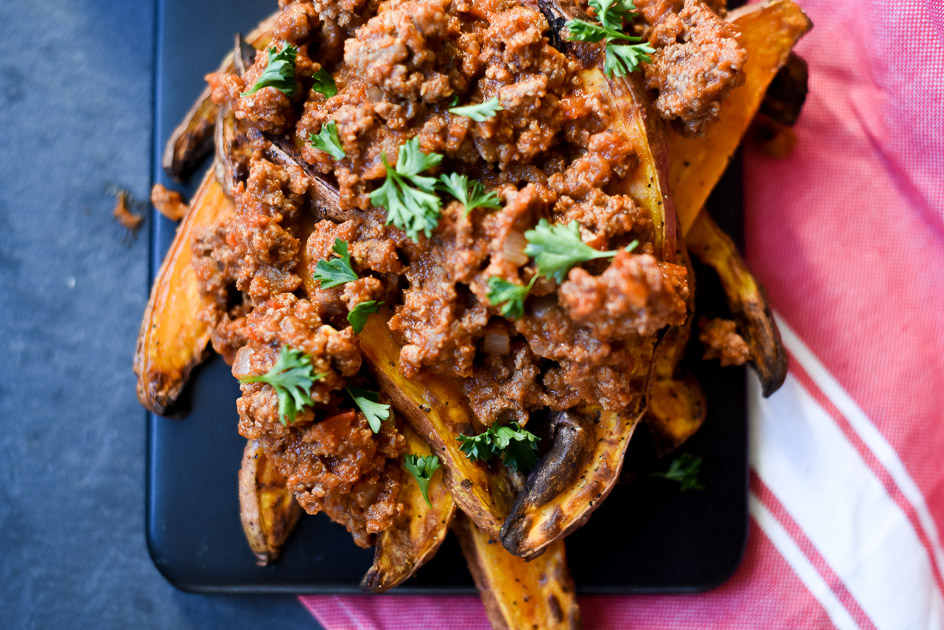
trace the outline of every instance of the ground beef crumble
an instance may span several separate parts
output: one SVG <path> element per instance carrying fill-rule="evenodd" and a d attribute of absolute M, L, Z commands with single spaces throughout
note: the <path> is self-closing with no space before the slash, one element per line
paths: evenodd
<path fill-rule="evenodd" d="M 750 349 L 746 342 L 737 332 L 737 327 L 734 320 L 701 318 L 699 322 L 700 331 L 699 338 L 704 347 L 704 360 L 718 359 L 722 367 L 737 365 L 742 365 L 750 360 Z"/>

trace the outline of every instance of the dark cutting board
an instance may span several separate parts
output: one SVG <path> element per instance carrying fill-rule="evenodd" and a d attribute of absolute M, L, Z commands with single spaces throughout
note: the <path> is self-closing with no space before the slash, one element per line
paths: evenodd
<path fill-rule="evenodd" d="M 173 420 L 148 414 L 146 527 L 148 546 L 157 567 L 173 585 L 188 591 L 242 593 L 357 593 L 360 579 L 372 561 L 373 551 L 356 548 L 346 531 L 322 515 L 303 517 L 276 564 L 258 568 L 242 533 L 238 510 L 237 475 L 245 440 L 236 433 L 238 387 L 225 364 L 216 356 L 196 371 L 183 399 L 189 410 Z M 747 536 L 747 431 L 744 370 L 690 361 L 708 397 L 708 418 L 702 430 L 681 450 L 703 457 L 703 491 L 680 492 L 676 484 L 648 476 L 651 471 L 667 469 L 669 460 L 657 461 L 646 429 L 641 426 L 631 444 L 623 479 L 585 527 L 567 539 L 568 559 L 580 593 L 636 593 L 700 591 L 718 585 L 731 575 L 740 562 Z M 202 88 L 204 74 L 215 69 L 231 46 L 236 31 L 247 32 L 277 5 L 274 0 L 158 0 L 155 98 L 154 181 L 179 189 L 160 169 L 160 156 L 168 136 Z M 394 593 L 473 593 L 473 584 L 456 542 L 450 536 L 434 559 Z M 736 162 L 711 200 L 712 215 L 736 238 L 741 234 L 740 165 Z M 699 311 L 710 316 L 726 312 L 718 283 L 711 271 L 697 267 Z M 173 237 L 176 226 L 154 211 L 151 218 L 151 275 L 153 279 Z"/>

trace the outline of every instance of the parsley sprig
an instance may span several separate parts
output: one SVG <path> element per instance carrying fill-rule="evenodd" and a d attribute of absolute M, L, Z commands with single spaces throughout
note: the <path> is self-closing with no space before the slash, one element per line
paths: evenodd
<path fill-rule="evenodd" d="M 371 391 L 355 387 L 347 387 L 346 390 L 353 400 L 356 405 L 364 415 L 373 433 L 379 433 L 382 421 L 390 419 L 390 405 L 379 403 L 379 394 Z"/>
<path fill-rule="evenodd" d="M 398 159 L 395 167 L 390 166 L 384 153 L 380 154 L 386 171 L 386 179 L 384 184 L 369 195 L 371 202 L 376 206 L 385 208 L 388 216 L 387 222 L 404 231 L 413 241 L 418 241 L 418 236 L 422 231 L 428 238 L 438 223 L 441 210 L 441 201 L 434 191 L 436 178 L 420 175 L 424 171 L 436 166 L 442 161 L 442 155 L 435 153 L 426 154 L 419 150 L 419 139 L 415 137 L 400 147 Z"/>
<path fill-rule="evenodd" d="M 488 279 L 486 296 L 490 304 L 494 306 L 500 306 L 500 314 L 511 319 L 520 319 L 524 314 L 524 303 L 539 274 L 534 274 L 527 285 L 519 285 L 508 281 L 498 276 L 493 276 Z"/>
<path fill-rule="evenodd" d="M 547 220 L 542 218 L 534 229 L 525 232 L 526 243 L 525 254 L 534 258 L 540 275 L 552 278 L 561 284 L 570 269 L 580 263 L 595 259 L 614 257 L 619 250 L 602 251 L 597 250 L 584 243 L 581 238 L 579 223 L 574 219 L 568 225 L 550 224 Z M 638 241 L 633 241 L 625 250 L 632 251 L 639 245 Z"/>
<path fill-rule="evenodd" d="M 698 478 L 701 470 L 702 458 L 693 456 L 687 452 L 673 460 L 669 468 L 666 472 L 658 472 L 650 474 L 652 477 L 663 478 L 680 484 L 681 491 L 694 490 L 704 490 L 705 488 Z"/>
<path fill-rule="evenodd" d="M 631 0 L 589 0 L 589 4 L 595 11 L 598 24 L 578 19 L 568 21 L 565 25 L 568 32 L 567 39 L 572 41 L 599 42 L 605 40 L 605 49 L 604 72 L 610 79 L 614 76 L 621 77 L 634 71 L 642 61 L 651 63 L 650 54 L 656 52 L 647 42 L 643 42 L 641 37 L 632 36 L 621 31 L 625 22 L 631 22 L 636 16 L 636 8 Z"/>
<path fill-rule="evenodd" d="M 414 477 L 427 504 L 432 508 L 428 495 L 428 489 L 430 481 L 433 475 L 441 466 L 438 456 L 434 455 L 422 456 L 418 456 L 415 454 L 407 454 L 404 459 L 404 468 Z"/>
<path fill-rule="evenodd" d="M 298 412 L 306 406 L 314 405 L 310 395 L 311 388 L 315 381 L 323 379 L 326 374 L 314 374 L 310 356 L 298 350 L 285 345 L 281 350 L 279 358 L 274 366 L 266 374 L 241 378 L 242 383 L 263 382 L 273 387 L 277 395 L 280 422 L 284 425 L 294 422 Z"/>
<path fill-rule="evenodd" d="M 493 425 L 484 432 L 474 436 L 467 436 L 462 434 L 456 439 L 461 442 L 460 449 L 472 461 L 478 460 L 487 461 L 500 455 L 504 464 L 514 471 L 531 469 L 536 462 L 537 443 L 540 438 L 513 422 L 506 425 Z"/>
<path fill-rule="evenodd" d="M 338 91 L 336 83 L 333 77 L 323 67 L 312 76 L 313 80 L 312 91 L 322 94 L 326 98 L 330 98 L 336 95 Z"/>
<path fill-rule="evenodd" d="M 436 185 L 437 189 L 447 192 L 463 204 L 465 214 L 468 215 L 474 208 L 481 207 L 495 209 L 500 208 L 500 199 L 496 191 L 486 192 L 482 183 L 476 180 L 470 180 L 467 176 L 454 173 L 441 175 Z"/>
<path fill-rule="evenodd" d="M 297 48 L 292 45 L 287 45 L 280 51 L 274 47 L 269 48 L 267 66 L 249 91 L 240 94 L 246 96 L 254 94 L 259 90 L 266 87 L 272 87 L 282 92 L 290 98 L 295 96 L 297 89 L 297 84 L 295 80 L 295 66 L 297 54 Z"/>
<path fill-rule="evenodd" d="M 340 139 L 338 134 L 336 122 L 332 120 L 323 125 L 317 136 L 311 132 L 309 135 L 309 141 L 314 147 L 331 155 L 335 160 L 339 160 L 347 156 L 341 144 Z"/>
<path fill-rule="evenodd" d="M 495 116 L 496 112 L 504 110 L 496 96 L 490 99 L 481 103 L 458 107 L 451 107 L 448 111 L 451 113 L 467 117 L 477 122 L 483 122 Z"/>
<path fill-rule="evenodd" d="M 353 271 L 347 242 L 336 237 L 332 251 L 340 257 L 329 260 L 319 260 L 312 278 L 321 282 L 321 288 L 325 289 L 341 285 L 358 279 L 357 273 Z"/>
<path fill-rule="evenodd" d="M 371 300 L 358 303 L 348 314 L 347 319 L 351 326 L 355 334 L 360 333 L 365 325 L 369 315 L 379 311 L 379 309 L 383 306 L 384 302 L 380 301 Z"/>

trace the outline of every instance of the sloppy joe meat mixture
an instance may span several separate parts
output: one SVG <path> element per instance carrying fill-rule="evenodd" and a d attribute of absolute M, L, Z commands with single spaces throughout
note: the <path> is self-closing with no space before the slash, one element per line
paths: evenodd
<path fill-rule="evenodd" d="M 262 50 L 244 74 L 210 74 L 214 101 L 231 108 L 240 127 L 294 140 L 303 160 L 337 188 L 343 221 L 332 220 L 311 200 L 311 180 L 299 166 L 267 160 L 265 135 L 256 135 L 232 185 L 237 215 L 229 224 L 199 234 L 192 244 L 197 277 L 214 302 L 202 316 L 213 326 L 212 343 L 240 378 L 270 371 L 284 345 L 305 352 L 321 377 L 309 392 L 314 403 L 288 424 L 280 422 L 276 392 L 267 383 L 244 383 L 238 404 L 240 434 L 260 441 L 307 512 L 323 511 L 349 529 L 360 546 L 370 545 L 371 535 L 390 527 L 399 515 L 400 462 L 405 446 L 391 417 L 375 435 L 343 390 L 348 385 L 370 387 L 348 314 L 359 303 L 374 300 L 387 304 L 388 325 L 402 345 L 398 368 L 407 378 L 429 371 L 458 378 L 480 423 L 528 422 L 532 412 L 546 408 L 561 410 L 589 402 L 617 412 L 631 400 L 632 342 L 685 320 L 688 287 L 685 268 L 654 257 L 652 220 L 632 197 L 616 192 L 638 163 L 632 142 L 613 130 L 608 104 L 580 87 L 581 61 L 564 55 L 548 43 L 548 23 L 533 3 L 513 0 L 281 0 L 272 46 L 297 46 L 295 97 L 269 86 L 244 96 L 264 71 L 269 55 Z M 737 80 L 742 57 L 723 21 L 699 0 L 639 4 L 661 46 L 646 74 L 660 112 L 695 129 L 715 113 L 718 101 Z M 387 222 L 386 210 L 374 206 L 367 195 L 385 182 L 384 158 L 395 165 L 401 146 L 416 137 L 421 151 L 444 156 L 437 172 L 464 173 L 498 194 L 501 209 L 477 208 L 467 214 L 461 203 L 445 195 L 437 228 L 415 241 Z M 537 271 L 524 251 L 524 234 L 543 218 L 555 225 L 578 221 L 583 242 L 599 250 L 621 250 L 615 257 L 574 266 L 561 284 L 542 276 L 534 283 L 522 318 L 505 318 L 486 296 L 490 276 L 524 286 Z M 319 260 L 331 260 L 336 238 L 349 242 L 352 267 L 360 279 L 326 289 L 311 277 Z M 496 97 L 503 108 L 483 123 L 449 112 L 449 107 L 483 102 Z M 345 156 L 337 160 L 308 142 L 333 120 Z M 330 72 L 339 90 L 330 99 L 311 89 L 315 73 Z M 686 42 L 714 51 L 694 54 Z M 631 253 L 622 250 L 634 240 L 640 243 Z"/>

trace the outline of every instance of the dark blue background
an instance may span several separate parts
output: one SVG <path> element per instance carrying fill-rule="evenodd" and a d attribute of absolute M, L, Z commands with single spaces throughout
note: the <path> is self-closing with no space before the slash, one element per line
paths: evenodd
<path fill-rule="evenodd" d="M 136 400 L 131 363 L 139 321 L 147 296 L 147 225 L 135 241 L 111 217 L 113 186 L 127 187 L 136 200 L 146 201 L 150 184 L 155 12 L 154 0 L 46 0 L 42 2 L 0 1 L 0 423 L 0 626 L 7 628 L 202 628 L 319 627 L 294 598 L 201 596 L 179 593 L 163 579 L 150 560 L 144 538 L 144 415 Z"/>

